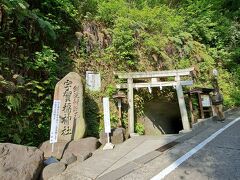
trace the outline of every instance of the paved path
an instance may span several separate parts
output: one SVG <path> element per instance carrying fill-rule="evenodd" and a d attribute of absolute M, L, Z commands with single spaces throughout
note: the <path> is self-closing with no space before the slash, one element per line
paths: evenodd
<path fill-rule="evenodd" d="M 236 121 L 233 125 L 227 128 L 219 134 L 213 139 L 194 154 L 184 161 L 176 168 L 176 164 L 180 162 L 179 159 L 185 155 L 194 148 L 205 140 L 209 138 L 213 134 L 233 121 L 240 116 L 240 112 L 236 112 L 228 117 L 225 123 L 211 121 L 205 129 L 201 132 L 195 136 L 177 145 L 143 166 L 128 174 L 121 178 L 123 180 L 140 180 L 151 179 L 153 180 L 162 178 L 168 180 L 190 180 L 194 179 L 198 180 L 213 179 L 219 180 L 234 179 L 240 179 L 240 169 L 239 171 L 240 163 L 240 121 Z M 169 174 L 167 173 L 165 177 L 161 176 L 164 171 L 170 167 Z"/>
<path fill-rule="evenodd" d="M 57 177 L 51 178 L 55 180 L 58 179 L 64 180 L 79 179 L 109 179 L 109 175 L 111 180 L 119 178 L 126 174 L 131 170 L 130 172 L 136 167 L 137 167 L 143 163 L 153 159 L 160 154 L 151 154 L 154 150 L 171 142 L 183 135 L 165 135 L 163 136 L 137 136 L 129 139 L 122 144 L 117 145 L 113 150 L 104 150 L 100 149 L 95 152 L 92 157 L 81 163 L 77 162 L 70 165 L 64 173 Z"/>

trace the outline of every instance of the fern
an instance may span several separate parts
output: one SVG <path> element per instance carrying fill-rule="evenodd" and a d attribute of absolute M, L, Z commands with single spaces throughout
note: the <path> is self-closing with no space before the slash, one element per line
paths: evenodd
<path fill-rule="evenodd" d="M 16 112 L 20 109 L 22 101 L 23 101 L 22 95 L 21 95 L 17 93 L 18 94 L 12 95 L 10 95 L 6 96 L 7 103 L 7 107 L 11 112 L 12 110 Z"/>

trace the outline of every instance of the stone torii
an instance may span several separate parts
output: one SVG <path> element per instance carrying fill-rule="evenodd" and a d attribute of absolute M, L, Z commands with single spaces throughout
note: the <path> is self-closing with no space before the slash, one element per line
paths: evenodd
<path fill-rule="evenodd" d="M 134 110 L 133 93 L 133 89 L 136 88 L 136 89 L 141 88 L 148 88 L 151 93 L 151 87 L 158 87 L 161 89 L 165 86 L 172 86 L 176 88 L 179 105 L 181 116 L 183 128 L 183 132 L 191 131 L 190 130 L 190 124 L 189 122 L 186 108 L 182 86 L 190 85 L 194 84 L 192 80 L 181 80 L 181 76 L 191 76 L 194 70 L 193 66 L 192 68 L 185 69 L 171 70 L 163 71 L 141 72 L 135 72 L 125 73 L 119 72 L 114 74 L 120 79 L 127 79 L 127 83 L 119 84 L 117 86 L 118 89 L 127 89 L 128 91 L 128 124 L 129 134 L 135 133 L 134 132 Z M 160 81 L 158 80 L 162 77 L 175 77 L 175 81 Z M 135 82 L 133 81 L 137 79 L 145 79 L 152 80 L 149 82 Z"/>

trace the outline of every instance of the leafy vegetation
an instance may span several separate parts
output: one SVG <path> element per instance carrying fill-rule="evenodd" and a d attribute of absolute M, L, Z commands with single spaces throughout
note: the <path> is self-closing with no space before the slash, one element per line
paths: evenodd
<path fill-rule="evenodd" d="M 116 92 L 113 71 L 137 71 L 160 70 L 183 68 L 194 66 L 198 71 L 195 86 L 211 87 L 211 70 L 216 67 L 219 71 L 219 83 L 224 95 L 225 105 L 229 107 L 240 105 L 240 67 L 239 63 L 240 55 L 240 2 L 236 0 L 214 0 L 210 1 L 192 0 L 133 0 L 129 1 L 123 0 L 110 1 L 106 0 L 19 0 L 0 0 L 0 102 L 1 106 L 0 117 L 0 142 L 10 142 L 33 145 L 37 145 L 49 137 L 50 116 L 55 83 L 68 72 L 74 69 L 84 76 L 85 70 L 96 70 L 102 74 L 102 92 L 98 94 L 87 93 L 85 99 L 87 105 L 85 110 L 88 124 L 88 135 L 97 136 L 99 129 L 102 129 L 101 98 L 106 95 L 110 96 Z M 145 91 L 140 92 L 135 95 L 137 116 L 142 115 L 143 103 L 149 99 Z M 137 123 L 137 128 L 141 134 L 144 130 L 143 127 Z M 117 117 L 114 113 L 112 117 L 113 124 L 117 123 Z M 123 124 L 127 124 L 125 115 Z M 162 94 L 168 94 L 163 89 Z M 113 113 L 117 112 L 116 108 Z"/>
<path fill-rule="evenodd" d="M 0 101 L 1 105 L 0 120 L 1 129 L 0 134 L 0 142 L 12 142 L 32 145 L 36 145 L 48 138 L 53 91 L 57 80 L 66 74 L 68 69 L 70 69 L 72 62 L 69 56 L 66 47 L 77 25 L 77 21 L 73 18 L 76 14 L 72 6 L 68 5 L 62 1 L 43 1 L 39 2 L 14 0 L 9 1 L 1 0 L 0 9 L 0 70 L 1 80 L 0 84 L 1 96 Z M 69 37 L 68 39 L 62 39 L 63 35 Z M 69 8 L 65 9 L 66 5 Z M 56 46 L 57 44 L 62 46 Z"/>

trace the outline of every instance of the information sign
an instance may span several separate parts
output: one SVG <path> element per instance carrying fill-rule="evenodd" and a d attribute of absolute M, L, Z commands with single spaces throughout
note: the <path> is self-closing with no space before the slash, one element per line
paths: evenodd
<path fill-rule="evenodd" d="M 108 97 L 104 97 L 103 100 L 104 117 L 104 121 L 105 133 L 110 133 L 111 131 L 110 116 L 109 103 L 109 99 Z"/>
<path fill-rule="evenodd" d="M 55 143 L 57 142 L 58 130 L 59 121 L 60 107 L 61 101 L 59 100 L 54 100 L 52 109 L 51 122 L 50 140 L 50 143 Z"/>

